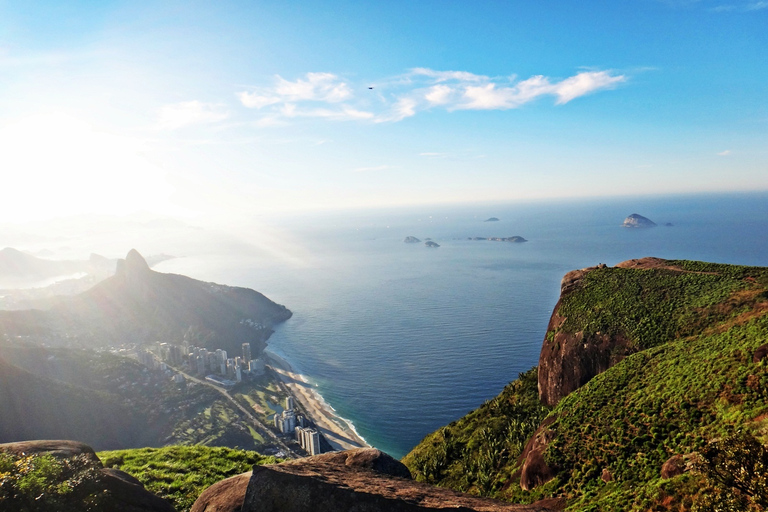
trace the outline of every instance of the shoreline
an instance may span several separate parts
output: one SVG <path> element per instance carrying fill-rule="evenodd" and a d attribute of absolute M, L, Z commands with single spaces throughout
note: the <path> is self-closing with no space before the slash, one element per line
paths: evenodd
<path fill-rule="evenodd" d="M 346 450 L 371 446 L 359 435 L 348 421 L 336 414 L 334 410 L 306 380 L 303 375 L 296 372 L 287 360 L 271 351 L 265 350 L 264 355 L 267 365 L 275 372 L 304 410 L 331 446 L 336 450 Z"/>

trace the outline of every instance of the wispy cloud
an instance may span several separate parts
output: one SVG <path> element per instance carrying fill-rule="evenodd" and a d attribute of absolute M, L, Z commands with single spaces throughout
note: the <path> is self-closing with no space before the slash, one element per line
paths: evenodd
<path fill-rule="evenodd" d="M 230 115 L 222 104 L 205 103 L 198 101 L 188 101 L 163 106 L 158 113 L 156 124 L 156 128 L 162 130 L 174 130 L 186 126 L 196 124 L 204 124 L 222 121 Z"/>
<path fill-rule="evenodd" d="M 375 93 L 365 84 L 352 84 L 333 73 L 308 73 L 302 78 L 290 82 L 277 75 L 272 86 L 237 92 L 238 97 L 243 106 L 257 110 L 261 116 L 272 119 L 318 118 L 341 121 L 398 122 L 427 110 L 442 109 L 450 112 L 460 110 L 506 110 L 518 108 L 543 96 L 553 97 L 555 105 L 563 105 L 585 95 L 614 88 L 628 80 L 627 76 L 606 70 L 580 72 L 570 77 L 555 79 L 540 74 L 520 81 L 515 75 L 503 78 L 494 78 L 465 71 L 444 71 L 425 68 L 414 68 L 403 75 L 377 80 Z"/>
<path fill-rule="evenodd" d="M 717 155 L 719 156 L 728 156 L 732 153 L 731 150 L 725 150 L 721 152 L 718 152 Z"/>
<path fill-rule="evenodd" d="M 363 167 L 357 168 L 352 171 L 356 172 L 376 172 L 399 168 L 397 166 L 383 165 L 379 166 L 367 167 Z"/>
<path fill-rule="evenodd" d="M 760 11 L 768 8 L 768 1 L 764 0 L 750 0 L 746 1 L 725 4 L 721 4 L 708 8 L 712 12 L 719 12 L 726 13 L 724 12 L 746 13 L 756 11 Z"/>

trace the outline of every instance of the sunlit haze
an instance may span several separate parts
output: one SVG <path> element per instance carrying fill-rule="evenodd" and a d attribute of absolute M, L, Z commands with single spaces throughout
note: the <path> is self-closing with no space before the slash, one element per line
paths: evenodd
<path fill-rule="evenodd" d="M 552 2 L 299 2 L 0 2 L 0 165 L 4 182 L 0 216 L 9 223 L 88 213 L 122 215 L 140 211 L 223 222 L 264 212 L 551 198 L 768 190 L 768 109 L 765 96 L 768 79 L 768 3 L 752 1 L 647 1 L 635 2 L 591 2 L 587 5 Z"/>

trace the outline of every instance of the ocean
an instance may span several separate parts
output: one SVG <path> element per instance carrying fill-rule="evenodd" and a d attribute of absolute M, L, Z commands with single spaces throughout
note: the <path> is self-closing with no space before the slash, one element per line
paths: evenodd
<path fill-rule="evenodd" d="M 679 258 L 768 267 L 768 193 L 677 196 L 422 207 L 310 214 L 261 220 L 270 228 L 242 234 L 261 251 L 214 250 L 161 263 L 154 269 L 226 284 L 253 288 L 291 309 L 295 316 L 277 327 L 268 348 L 291 362 L 295 369 L 305 375 L 339 416 L 348 420 L 368 443 L 400 459 L 427 434 L 457 419 L 498 394 L 518 374 L 536 365 L 549 317 L 558 298 L 561 277 L 570 270 L 603 263 L 613 265 L 628 259 L 644 257 Z M 625 229 L 619 226 L 632 212 L 648 217 L 660 226 L 649 229 Z M 475 241 L 467 237 L 505 237 L 524 236 L 526 243 Z M 424 238 L 435 240 L 440 248 L 425 248 Z M 423 243 L 403 243 L 406 236 L 419 237 Z"/>

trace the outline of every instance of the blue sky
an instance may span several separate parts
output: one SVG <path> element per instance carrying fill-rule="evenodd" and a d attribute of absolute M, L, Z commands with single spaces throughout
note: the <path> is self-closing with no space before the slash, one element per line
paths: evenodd
<path fill-rule="evenodd" d="M 768 2 L 757 0 L 555 2 L 551 1 L 225 2 L 62 1 L 0 2 L 0 161 L 6 192 L 0 213 L 9 222 L 81 213 L 128 213 L 138 210 L 221 219 L 266 212 L 396 205 L 768 189 Z"/>

